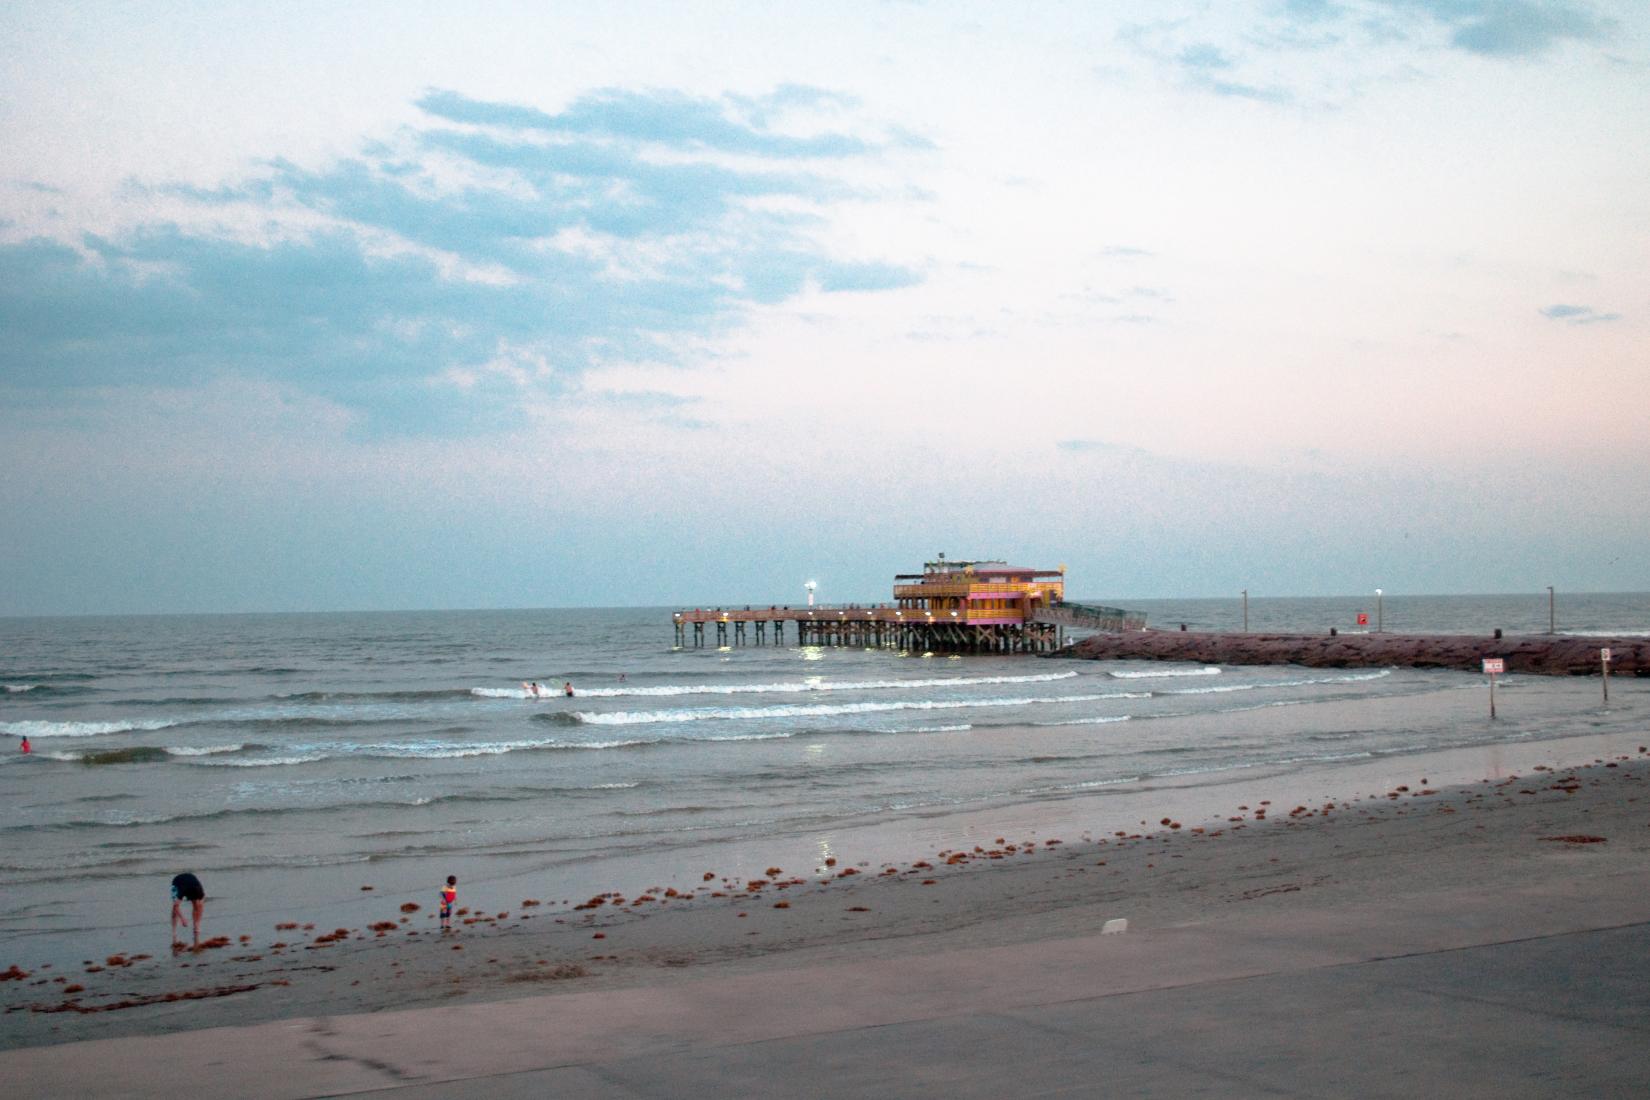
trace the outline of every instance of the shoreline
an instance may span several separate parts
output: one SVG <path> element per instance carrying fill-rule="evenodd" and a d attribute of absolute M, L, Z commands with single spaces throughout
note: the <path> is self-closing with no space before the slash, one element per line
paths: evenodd
<path fill-rule="evenodd" d="M 1314 668 L 1363 668 L 1394 667 L 1480 671 L 1484 658 L 1503 658 L 1506 672 L 1558 676 L 1600 675 L 1600 649 L 1611 649 L 1610 676 L 1650 677 L 1650 642 L 1641 637 L 1550 635 L 1508 635 L 1504 636 L 1372 633 L 1293 634 L 1170 631 L 1156 628 L 1112 634 L 1097 634 L 1073 643 L 1049 656 L 1091 660 L 1145 660 L 1237 665 L 1298 665 Z"/>
<path fill-rule="evenodd" d="M 171 958 L 161 951 L 95 957 L 81 967 L 38 968 L 10 959 L 26 976 L 0 984 L 0 1047 L 18 1048 L 113 1036 L 167 1033 L 312 1015 L 337 1015 L 594 990 L 662 986 L 705 974 L 762 973 L 806 964 L 1041 941 L 1091 933 L 1117 915 L 1141 929 L 1220 920 L 1255 903 L 1278 907 L 1359 899 L 1551 869 L 1555 835 L 1606 835 L 1607 843 L 1579 846 L 1597 866 L 1650 848 L 1637 790 L 1650 776 L 1649 734 L 1565 737 L 1325 766 L 1281 775 L 1247 774 L 1213 786 L 1148 785 L 1118 797 L 978 810 L 971 827 L 979 843 L 928 850 L 913 846 L 904 861 L 884 864 L 836 857 L 723 877 L 724 866 L 691 889 L 635 887 L 592 908 L 565 911 L 461 883 L 458 931 L 446 939 L 431 931 L 433 907 L 420 895 L 413 915 L 397 911 L 412 898 L 385 892 L 365 901 L 378 919 L 335 928 L 253 929 L 219 925 L 208 907 L 206 936 L 229 930 L 224 946 Z"/>
<path fill-rule="evenodd" d="M 1023 778 L 965 802 L 917 797 L 869 813 L 799 819 L 784 829 L 606 838 L 581 852 L 551 841 L 519 843 L 434 857 L 347 859 L 206 871 L 208 934 L 250 935 L 254 944 L 284 941 L 265 934 L 278 923 L 356 929 L 401 916 L 386 900 L 418 902 L 412 927 L 434 927 L 430 904 L 438 881 L 457 872 L 463 903 L 477 901 L 496 914 L 535 898 L 534 919 L 562 916 L 595 894 L 617 892 L 629 897 L 652 886 L 705 898 L 704 871 L 739 882 L 762 877 L 768 867 L 818 869 L 827 858 L 864 866 L 911 862 L 923 853 L 987 843 L 1006 830 L 1041 838 L 1064 838 L 1157 820 L 1167 813 L 1193 822 L 1218 814 L 1235 798 L 1339 797 L 1350 783 L 1398 783 L 1416 767 L 1441 783 L 1493 774 L 1511 749 L 1533 741 L 1573 746 L 1576 735 L 1612 733 L 1627 743 L 1644 727 L 1641 681 L 1625 682 L 1609 709 L 1598 709 L 1596 685 L 1544 677 L 1508 677 L 1500 722 L 1487 721 L 1481 684 L 1446 673 L 1449 682 L 1418 693 L 1361 700 L 1349 707 L 1334 699 L 1302 705 L 1256 707 L 1090 727 L 1005 725 L 936 735 L 956 745 L 927 752 L 995 753 L 1024 762 Z M 54 964 L 61 971 L 110 954 L 164 954 L 165 880 L 186 865 L 166 868 L 164 876 L 132 875 L 70 879 L 65 890 L 19 889 L 0 938 L 0 966 Z M 1245 761 L 1212 766 L 1196 747 L 1236 738 L 1260 747 Z M 1125 769 L 1106 764 L 1111 753 L 1147 750 Z M 1580 760 L 1579 750 L 1554 749 L 1540 761 Z M 1369 728 L 1404 732 L 1401 737 L 1367 737 Z M 1265 752 L 1266 743 L 1291 745 L 1285 750 Z M 1458 750 L 1459 765 L 1443 765 Z"/>

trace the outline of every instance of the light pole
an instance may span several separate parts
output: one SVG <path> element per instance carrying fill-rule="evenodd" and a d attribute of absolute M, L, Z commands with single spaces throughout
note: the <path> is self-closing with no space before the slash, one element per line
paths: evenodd
<path fill-rule="evenodd" d="M 1375 592 L 1377 596 L 1377 633 L 1382 632 L 1383 626 L 1383 590 L 1378 588 Z"/>
<path fill-rule="evenodd" d="M 817 587 L 817 581 L 810 580 L 805 583 L 805 588 L 807 595 L 807 606 L 813 607 L 815 603 L 815 590 Z"/>
<path fill-rule="evenodd" d="M 1249 628 L 1248 607 L 1248 596 L 1247 589 L 1242 590 L 1243 610 L 1243 629 L 1244 633 L 1248 633 Z"/>
<path fill-rule="evenodd" d="M 1546 587 L 1549 594 L 1549 635 L 1556 634 L 1556 618 L 1554 586 L 1550 585 Z"/>

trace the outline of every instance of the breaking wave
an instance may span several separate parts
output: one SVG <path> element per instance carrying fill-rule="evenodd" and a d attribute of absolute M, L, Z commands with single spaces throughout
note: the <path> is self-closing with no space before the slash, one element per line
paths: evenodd
<path fill-rule="evenodd" d="M 1299 679 L 1222 685 L 1203 687 L 1155 690 L 1152 694 L 1161 696 L 1174 695 L 1191 695 L 1225 693 L 1328 684 L 1364 682 L 1383 678 L 1391 675 L 1392 669 L 1382 669 L 1369 672 L 1303 678 Z"/>
<path fill-rule="evenodd" d="M 646 686 L 576 687 L 576 698 L 660 697 L 693 695 L 796 694 L 815 692 L 889 690 L 930 687 L 1043 683 L 1075 678 L 1081 674 L 1075 671 L 1035 674 L 887 680 L 831 681 L 820 678 L 786 681 L 721 684 L 671 684 Z M 547 683 L 538 697 L 519 687 L 508 688 L 476 687 L 470 689 L 471 694 L 485 698 L 550 699 L 563 697 L 559 688 Z"/>
<path fill-rule="evenodd" d="M 1220 674 L 1223 670 L 1215 665 L 1192 669 L 1136 670 L 1114 670 L 1107 673 L 1112 677 L 1120 679 L 1145 679 L 1207 676 Z"/>
<path fill-rule="evenodd" d="M 237 743 L 229 745 L 212 745 L 193 747 L 182 746 L 176 747 L 168 747 L 165 751 L 171 755 L 183 757 L 197 757 L 261 749 L 265 746 L 253 744 Z"/>
<path fill-rule="evenodd" d="M 772 720 L 799 717 L 817 717 L 916 710 L 938 710 L 1011 707 L 1149 697 L 1149 692 L 1115 692 L 1067 696 L 1029 697 L 1007 697 L 959 700 L 940 700 L 936 699 L 836 704 L 786 704 L 764 707 L 722 707 L 684 708 L 650 711 L 570 712 L 579 723 L 594 725 L 624 725 L 686 722 L 713 719 L 735 720 L 744 719 Z"/>
<path fill-rule="evenodd" d="M 154 731 L 173 727 L 182 723 L 169 719 L 146 720 L 118 719 L 110 721 L 61 721 L 31 720 L 0 723 L 0 733 L 35 738 L 100 736 L 114 733 Z"/>

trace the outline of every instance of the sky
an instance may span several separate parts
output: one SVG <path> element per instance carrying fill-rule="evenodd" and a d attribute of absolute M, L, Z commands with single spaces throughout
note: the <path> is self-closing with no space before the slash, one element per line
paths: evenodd
<path fill-rule="evenodd" d="M 796 603 L 812 578 L 823 602 L 886 600 L 893 577 L 938 554 L 1068 569 L 1068 595 L 1109 601 L 1158 597 L 1650 590 L 1650 6 L 1624 0 L 1289 0 L 1081 3 L 55 3 L 0 5 L 0 615 Z"/>

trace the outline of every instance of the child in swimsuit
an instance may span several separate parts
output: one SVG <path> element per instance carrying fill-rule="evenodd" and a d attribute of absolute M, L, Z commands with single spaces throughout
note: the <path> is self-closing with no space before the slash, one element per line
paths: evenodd
<path fill-rule="evenodd" d="M 440 892 L 440 926 L 442 931 L 450 931 L 450 922 L 453 906 L 456 901 L 456 876 L 449 875 L 444 886 Z"/>

